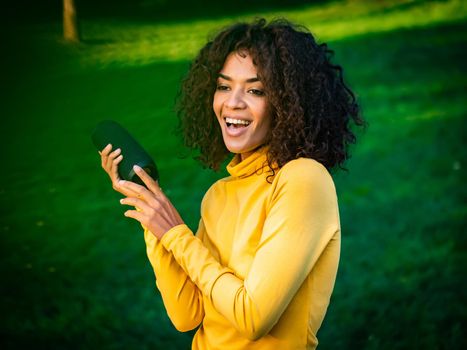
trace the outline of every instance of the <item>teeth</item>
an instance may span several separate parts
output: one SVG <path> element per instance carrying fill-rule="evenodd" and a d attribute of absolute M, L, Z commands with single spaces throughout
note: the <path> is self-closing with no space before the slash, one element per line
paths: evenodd
<path fill-rule="evenodd" d="M 227 117 L 226 119 L 225 117 L 225 121 L 230 124 L 244 125 L 248 126 L 251 122 L 246 120 L 236 119 L 231 118 Z"/>

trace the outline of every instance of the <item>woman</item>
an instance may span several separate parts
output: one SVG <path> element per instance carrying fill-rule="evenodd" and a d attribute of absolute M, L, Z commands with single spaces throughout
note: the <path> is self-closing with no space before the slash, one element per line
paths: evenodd
<path fill-rule="evenodd" d="M 138 209 L 125 211 L 125 216 L 138 220 L 144 226 L 147 251 L 168 315 L 178 330 L 186 331 L 199 327 L 193 339 L 193 349 L 315 349 L 318 342 L 316 336 L 325 314 L 335 282 L 340 252 L 340 229 L 338 207 L 334 185 L 328 170 L 342 165 L 348 157 L 348 145 L 356 141 L 349 124 L 363 125 L 354 95 L 344 83 L 340 66 L 331 64 L 329 57 L 332 52 L 323 44 L 318 45 L 308 31 L 281 19 L 267 23 L 262 19 L 249 24 L 245 23 L 236 24 L 224 30 L 202 48 L 183 83 L 178 106 L 181 127 L 186 145 L 200 151 L 200 161 L 214 169 L 230 154 L 235 155 L 226 168 L 231 175 L 218 181 L 207 191 L 202 202 L 200 223 L 196 235 L 192 233 L 158 185 L 140 168 L 134 169 L 148 188 L 118 178 L 117 165 L 123 159 L 119 149 L 113 151 L 110 144 L 101 152 L 102 166 L 111 178 L 114 188 L 126 196 L 121 203 Z"/>

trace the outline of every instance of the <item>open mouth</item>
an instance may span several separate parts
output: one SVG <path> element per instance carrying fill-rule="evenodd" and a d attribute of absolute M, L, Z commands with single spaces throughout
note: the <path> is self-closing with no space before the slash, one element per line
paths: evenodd
<path fill-rule="evenodd" d="M 251 124 L 251 121 L 240 119 L 238 119 L 227 117 L 225 119 L 224 117 L 227 127 L 230 128 L 241 128 L 246 127 Z"/>

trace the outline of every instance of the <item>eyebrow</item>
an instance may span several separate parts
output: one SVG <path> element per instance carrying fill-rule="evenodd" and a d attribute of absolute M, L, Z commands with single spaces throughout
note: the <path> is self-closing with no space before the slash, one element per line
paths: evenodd
<path fill-rule="evenodd" d="M 249 83 L 260 81 L 261 80 L 257 77 L 253 77 L 245 80 L 248 84 Z M 221 77 L 223 79 L 230 81 L 234 80 L 230 77 L 221 73 L 219 73 L 219 77 Z"/>

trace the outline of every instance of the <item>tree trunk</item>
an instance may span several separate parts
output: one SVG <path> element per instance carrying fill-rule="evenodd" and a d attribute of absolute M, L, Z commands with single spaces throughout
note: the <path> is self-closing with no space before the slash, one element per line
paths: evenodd
<path fill-rule="evenodd" d="M 79 42 L 80 40 L 78 28 L 76 9 L 75 7 L 74 0 L 63 0 L 63 21 L 64 39 L 69 42 Z"/>

